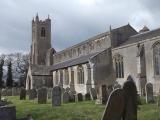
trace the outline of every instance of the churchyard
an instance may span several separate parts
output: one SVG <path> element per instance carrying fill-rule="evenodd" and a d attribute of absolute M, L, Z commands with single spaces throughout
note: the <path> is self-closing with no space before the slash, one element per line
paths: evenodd
<path fill-rule="evenodd" d="M 32 115 L 35 120 L 100 120 L 102 115 L 105 108 L 105 106 L 103 105 L 99 105 L 95 104 L 95 101 L 87 101 L 71 103 L 67 103 L 63 104 L 60 106 L 56 107 L 52 107 L 51 100 L 50 98 L 47 102 L 47 104 L 39 104 L 38 105 L 37 100 L 29 100 L 28 96 L 26 100 L 19 100 L 19 96 L 13 96 L 15 97 L 9 96 L 11 97 L 5 97 L 14 104 L 16 106 L 17 114 L 16 112 L 17 116 L 18 119 L 28 115 L 28 114 Z M 146 98 L 142 98 L 142 105 L 139 105 L 138 108 L 138 120 L 160 120 L 160 106 L 158 110 L 157 107 L 156 103 L 154 104 L 146 104 L 145 99 Z M 159 114 L 158 112 L 159 110 Z"/>
<path fill-rule="evenodd" d="M 137 93 L 136 87 L 133 79 L 129 76 L 127 80 L 124 84 L 122 88 L 116 86 L 110 94 L 109 97 L 102 98 L 101 104 L 97 104 L 97 99 L 96 93 L 94 89 L 90 89 L 90 93 L 83 95 L 80 93 L 76 94 L 75 92 L 71 92 L 69 88 L 63 89 L 61 87 L 57 86 L 53 88 L 45 88 L 45 87 L 38 89 L 34 89 L 27 91 L 23 88 L 19 89 L 15 88 L 9 89 L 2 89 L 1 93 L 0 110 L 0 120 L 58 120 L 119 120 L 122 118 L 126 118 L 123 120 L 160 120 L 160 96 L 153 96 L 153 87 L 151 83 L 146 83 L 146 96 L 142 96 L 140 97 Z M 107 100 L 107 103 L 102 102 Z"/>

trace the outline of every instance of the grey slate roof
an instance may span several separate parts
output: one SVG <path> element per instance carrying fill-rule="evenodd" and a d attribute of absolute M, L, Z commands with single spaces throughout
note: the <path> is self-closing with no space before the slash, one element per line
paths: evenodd
<path fill-rule="evenodd" d="M 135 43 L 148 39 L 155 37 L 160 36 L 160 28 L 156 29 L 151 31 L 149 31 L 142 33 L 140 33 L 136 35 L 130 37 L 127 41 L 120 45 L 121 46 L 130 44 Z"/>
<path fill-rule="evenodd" d="M 34 75 L 48 75 L 46 76 L 51 75 L 51 71 L 50 73 L 51 67 L 50 66 L 40 65 L 32 65 L 34 64 L 30 65 L 31 69 L 31 74 Z"/>
<path fill-rule="evenodd" d="M 52 66 L 51 71 L 53 71 L 61 68 L 65 68 L 70 66 L 79 65 L 77 64 L 87 63 L 89 61 L 89 57 L 90 58 L 100 53 L 101 52 L 98 52 L 90 54 L 87 55 L 72 59 L 62 62 L 55 64 Z"/>

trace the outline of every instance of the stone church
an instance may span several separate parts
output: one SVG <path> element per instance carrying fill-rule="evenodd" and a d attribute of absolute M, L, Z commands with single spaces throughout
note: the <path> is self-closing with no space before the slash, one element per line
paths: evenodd
<path fill-rule="evenodd" d="M 30 64 L 27 76 L 26 85 L 26 89 L 39 88 L 45 86 L 51 88 L 58 85 L 64 88 L 70 88 L 70 90 L 79 93 L 85 94 L 89 92 L 91 88 L 95 88 L 96 91 L 99 98 L 104 96 L 104 91 L 106 91 L 113 88 L 114 84 L 118 84 L 123 85 L 129 75 L 131 75 L 137 85 L 137 89 L 139 94 L 143 95 L 145 90 L 145 84 L 149 82 L 153 84 L 154 92 L 156 95 L 160 90 L 160 28 L 150 31 L 146 26 L 138 32 L 129 24 L 118 28 L 112 29 L 111 26 L 108 32 L 101 33 L 82 42 L 77 44 L 58 52 L 55 51 L 51 44 L 51 20 L 49 17 L 45 20 L 39 20 L 38 14 L 32 21 L 32 41 L 30 53 Z"/>

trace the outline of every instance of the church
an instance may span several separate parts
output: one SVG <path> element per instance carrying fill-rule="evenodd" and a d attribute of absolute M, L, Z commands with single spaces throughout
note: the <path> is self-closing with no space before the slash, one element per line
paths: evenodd
<path fill-rule="evenodd" d="M 70 91 L 74 91 L 76 93 L 80 93 L 84 94 L 89 93 L 90 89 L 93 88 L 95 89 L 99 98 L 103 97 L 105 91 L 112 89 L 115 84 L 123 85 L 129 75 L 131 75 L 134 80 L 136 84 L 138 93 L 141 95 L 145 95 L 145 85 L 149 82 L 153 84 L 154 94 L 160 93 L 160 28 L 151 30 L 145 26 L 138 32 L 129 24 L 114 29 L 110 28 L 107 32 L 101 33 L 86 40 L 63 50 L 58 52 L 52 47 L 51 42 L 51 20 L 49 17 L 44 20 L 39 20 L 38 14 L 32 21 L 32 41 L 30 51 L 30 63 L 26 81 L 26 90 L 30 89 L 43 87 L 52 88 L 55 86 L 59 86 L 62 88 L 70 88 Z"/>

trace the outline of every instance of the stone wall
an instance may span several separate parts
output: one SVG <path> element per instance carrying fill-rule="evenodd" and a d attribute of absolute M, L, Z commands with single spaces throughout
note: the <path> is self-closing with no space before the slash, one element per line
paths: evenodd
<path fill-rule="evenodd" d="M 147 82 L 152 82 L 154 86 L 154 92 L 157 93 L 159 91 L 160 87 L 160 78 L 159 76 L 155 76 L 154 73 L 153 56 L 153 47 L 152 49 L 153 44 L 157 41 L 160 41 L 160 37 L 156 37 L 154 38 L 145 40 L 138 42 L 140 43 L 135 43 L 122 46 L 112 49 L 112 57 L 113 57 L 117 54 L 119 54 L 123 56 L 124 72 L 124 78 L 117 78 L 116 80 L 121 84 L 123 84 L 127 78 L 128 75 L 130 74 L 133 78 L 136 83 L 138 92 L 140 92 L 140 88 L 138 74 L 138 66 L 139 66 L 137 62 L 138 59 L 137 54 L 138 50 L 137 45 L 139 45 L 137 44 L 144 45 L 145 54 L 146 70 L 146 76 Z M 115 62 L 114 64 L 114 70 L 115 68 Z M 114 63 L 114 60 L 113 61 Z"/>

